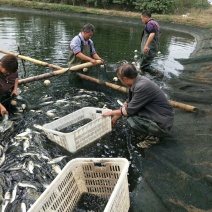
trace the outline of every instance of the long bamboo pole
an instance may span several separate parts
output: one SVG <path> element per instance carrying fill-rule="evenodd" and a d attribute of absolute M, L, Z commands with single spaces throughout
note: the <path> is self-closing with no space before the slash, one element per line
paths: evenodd
<path fill-rule="evenodd" d="M 62 69 L 55 71 L 47 73 L 42 74 L 40 75 L 29 77 L 30 78 L 20 79 L 18 82 L 18 84 L 24 84 L 34 81 L 42 80 L 43 79 L 52 77 L 63 74 L 64 73 L 70 70 L 71 71 L 75 71 L 85 68 L 92 66 L 94 65 L 90 62 L 85 63 L 81 64 L 74 66 L 73 66 L 70 68 L 66 68 L 58 67 Z M 100 60 L 96 60 L 97 64 L 102 64 L 102 61 Z"/>
<path fill-rule="evenodd" d="M 94 82 L 98 84 L 104 84 L 109 87 L 113 89 L 121 91 L 125 93 L 127 92 L 127 91 L 126 87 L 124 87 L 114 84 L 106 82 L 103 83 L 99 80 L 95 78 L 93 78 L 89 76 L 87 76 L 83 74 L 77 73 L 76 75 L 81 78 L 87 80 Z M 169 101 L 170 105 L 172 105 L 174 107 L 182 109 L 187 111 L 194 112 L 198 109 L 197 108 L 193 106 L 177 102 L 170 100 Z"/>
<path fill-rule="evenodd" d="M 50 72 L 50 73 L 43 74 L 42 78 L 38 77 L 41 75 L 36 76 L 37 78 L 36 80 L 38 80 L 49 77 L 55 76 L 59 74 L 65 73 L 65 72 L 70 69 L 66 68 L 65 69 L 59 66 L 58 66 L 37 60 L 17 54 L 9 52 L 2 50 L 0 50 L 0 52 L 4 53 L 5 54 L 10 54 L 25 60 L 27 60 L 33 63 L 59 70 L 59 71 Z M 107 82 L 102 83 L 101 81 L 95 78 L 78 73 L 77 72 L 77 76 L 83 79 L 88 80 L 94 82 L 98 84 L 104 84 L 109 87 L 113 89 L 121 91 L 126 93 L 127 91 L 127 89 L 125 87 L 119 86 L 118 85 Z M 186 111 L 193 112 L 197 111 L 197 108 L 193 106 L 178 102 L 170 100 L 169 101 L 170 105 L 174 107 L 182 109 Z M 70 70 L 77 70 L 82 69 L 85 67 L 93 66 L 93 64 L 89 62 L 87 63 L 86 63 L 71 67 Z M 25 83 L 22 80 L 26 80 L 28 79 L 24 79 L 20 80 L 19 79 L 19 84 Z M 32 79 L 33 77 L 31 79 L 27 78 L 29 79 L 26 83 L 28 82 L 35 81 Z M 102 61 L 100 60 L 97 61 L 98 64 L 102 64 Z"/>
<path fill-rule="evenodd" d="M 63 69 L 61 67 L 51 64 L 38 60 L 25 56 L 18 54 L 2 50 L 0 50 L 1 53 L 12 55 L 21 59 L 37 64 L 43 66 L 59 70 L 59 69 Z"/>
<path fill-rule="evenodd" d="M 120 86 L 112 83 L 107 82 L 103 82 L 95 78 L 79 73 L 76 74 L 76 75 L 81 78 L 86 80 L 94 82 L 98 84 L 102 84 L 106 85 L 106 86 L 111 88 L 115 90 L 121 91 L 126 93 L 127 92 L 127 88 L 125 87 Z"/>
<path fill-rule="evenodd" d="M 19 85 L 21 84 L 25 84 L 31 82 L 40 80 L 56 76 L 64 73 L 68 70 L 70 69 L 65 68 L 63 69 L 62 69 L 55 71 L 47 73 L 42 74 L 40 75 L 34 76 L 27 78 L 23 79 L 19 79 L 18 83 Z"/>

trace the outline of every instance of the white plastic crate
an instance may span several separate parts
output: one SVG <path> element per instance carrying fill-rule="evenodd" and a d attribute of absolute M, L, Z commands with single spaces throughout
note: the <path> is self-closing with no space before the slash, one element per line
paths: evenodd
<path fill-rule="evenodd" d="M 111 110 L 102 108 L 88 107 L 83 108 L 63 117 L 56 120 L 50 123 L 43 125 L 42 129 L 45 133 L 49 139 L 55 142 L 66 149 L 71 152 L 75 152 L 86 145 L 92 142 L 101 137 L 107 133 L 111 131 L 111 117 L 102 117 L 102 114 Z M 68 133 L 59 132 L 60 130 L 83 120 L 85 119 L 91 119 L 92 121 L 80 127 L 76 130 L 72 132 Z"/>
<path fill-rule="evenodd" d="M 72 160 L 64 167 L 62 171 L 53 181 L 32 206 L 28 212 L 60 212 L 73 211 L 76 206 L 78 201 L 83 193 L 88 193 L 93 194 L 108 200 L 107 204 L 103 212 L 128 212 L 130 205 L 130 200 L 129 195 L 127 173 L 128 173 L 129 163 L 127 159 L 123 158 L 77 158 Z"/>

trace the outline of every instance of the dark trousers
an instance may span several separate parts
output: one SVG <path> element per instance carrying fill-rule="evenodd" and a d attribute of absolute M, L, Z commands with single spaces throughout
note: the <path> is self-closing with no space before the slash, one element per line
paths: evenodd
<path fill-rule="evenodd" d="M 136 115 L 130 116 L 132 117 L 127 118 L 127 122 L 128 124 L 135 134 L 139 136 L 142 135 L 144 136 L 151 135 L 159 137 L 163 137 L 169 130 L 170 129 L 164 129 L 158 125 L 158 124 L 151 120 L 145 117 L 143 117 Z"/>

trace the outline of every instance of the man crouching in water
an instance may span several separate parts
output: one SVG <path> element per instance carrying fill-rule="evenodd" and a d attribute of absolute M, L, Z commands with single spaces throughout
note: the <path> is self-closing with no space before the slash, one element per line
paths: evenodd
<path fill-rule="evenodd" d="M 122 116 L 127 117 L 127 122 L 132 129 L 136 135 L 140 136 L 141 140 L 137 145 L 138 147 L 145 148 L 149 148 L 150 146 L 159 142 L 159 138 L 165 135 L 171 128 L 173 124 L 174 118 L 174 112 L 164 92 L 156 84 L 145 77 L 140 75 L 132 64 L 124 64 L 117 69 L 116 73 L 118 78 L 124 86 L 129 87 L 128 99 L 124 103 L 120 110 L 116 110 L 110 111 L 103 114 L 104 117 L 109 116 L 113 116 L 112 121 L 112 126 L 114 127 L 118 119 L 120 119 Z"/>
<path fill-rule="evenodd" d="M 18 62 L 15 56 L 11 55 L 6 55 L 0 59 L 0 112 L 3 117 L 5 115 L 3 114 L 8 114 L 12 108 L 11 101 L 11 97 L 14 97 L 18 96 L 18 71 L 17 73 L 18 67 Z"/>

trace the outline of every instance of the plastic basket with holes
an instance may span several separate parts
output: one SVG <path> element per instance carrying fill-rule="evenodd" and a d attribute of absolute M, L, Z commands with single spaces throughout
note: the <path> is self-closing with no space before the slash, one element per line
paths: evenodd
<path fill-rule="evenodd" d="M 62 171 L 53 181 L 32 206 L 28 212 L 60 212 L 73 211 L 77 205 L 80 198 L 82 194 L 87 193 L 92 194 L 105 199 L 107 203 L 105 208 L 101 211 L 108 212 L 127 212 L 130 206 L 130 202 L 127 176 L 129 165 L 129 161 L 124 158 L 77 158 L 72 160 L 64 167 Z"/>
<path fill-rule="evenodd" d="M 102 114 L 111 110 L 101 108 L 89 107 L 85 107 L 65 116 L 43 126 L 42 128 L 45 133 L 49 139 L 55 142 L 69 151 L 73 153 L 90 143 L 98 139 L 107 133 L 111 131 L 111 117 L 103 117 Z M 75 124 L 87 119 L 91 121 L 86 124 L 71 132 L 61 132 L 61 130 Z"/>

